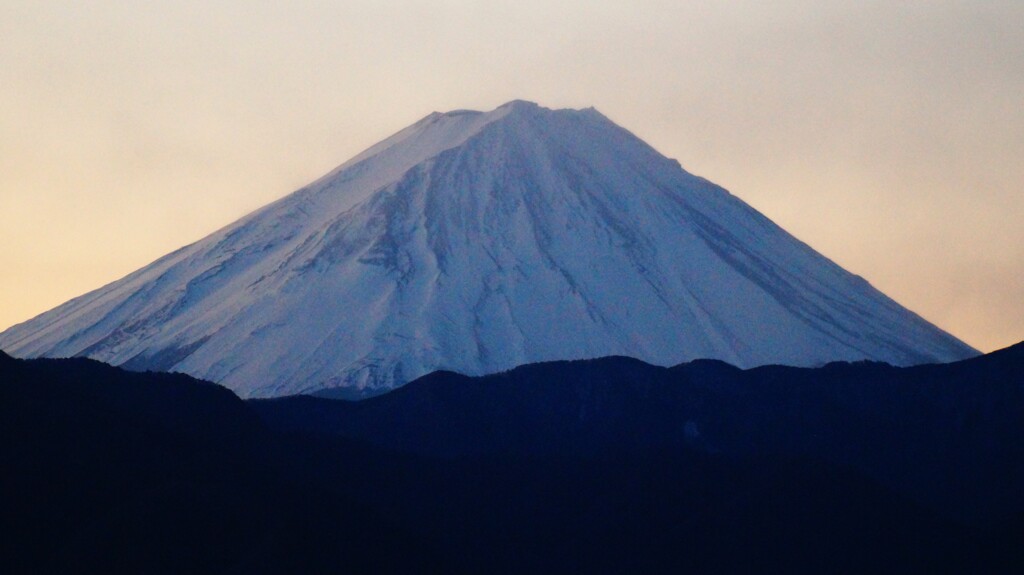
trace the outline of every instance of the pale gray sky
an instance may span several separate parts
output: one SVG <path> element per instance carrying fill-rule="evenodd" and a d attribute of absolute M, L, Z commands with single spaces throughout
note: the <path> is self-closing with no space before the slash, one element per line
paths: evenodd
<path fill-rule="evenodd" d="M 115 279 L 308 182 L 380 139 L 435 110 L 490 109 L 514 98 L 530 99 L 548 107 L 594 107 L 697 174 L 721 184 L 800 238 L 936 324 L 986 352 L 1024 339 L 1024 1 L 937 2 L 797 1 L 712 3 L 652 0 L 626 2 L 338 1 L 108 1 L 95 3 L 0 0 L 0 330 Z"/>

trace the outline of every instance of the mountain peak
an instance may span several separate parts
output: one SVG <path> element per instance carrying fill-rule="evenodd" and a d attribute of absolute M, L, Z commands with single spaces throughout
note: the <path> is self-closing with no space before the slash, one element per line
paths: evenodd
<path fill-rule="evenodd" d="M 496 121 L 503 118 L 542 115 L 540 116 L 554 115 L 578 118 L 593 116 L 608 120 L 593 107 L 589 107 L 580 109 L 568 108 L 555 109 L 544 107 L 535 102 L 520 99 L 516 99 L 505 103 L 489 111 L 462 109 L 453 110 L 448 112 L 434 112 L 421 121 L 428 123 L 456 118 L 460 118 L 484 116 L 491 121 Z"/>
<path fill-rule="evenodd" d="M 496 109 L 501 110 L 507 109 L 511 111 L 519 112 L 534 111 L 542 109 L 547 110 L 547 108 L 541 108 L 537 103 L 530 101 L 518 99 L 507 102 Z"/>
<path fill-rule="evenodd" d="M 388 389 L 440 368 L 473 375 L 505 370 L 524 363 L 623 355 L 666 366 L 707 357 L 746 367 L 771 363 L 809 365 L 869 359 L 900 365 L 958 359 L 976 353 L 803 244 L 725 190 L 691 174 L 594 110 L 553 110 L 517 99 L 488 112 L 461 110 L 430 115 L 373 146 L 315 182 L 130 275 L 0 334 L 0 345 L 22 356 L 83 355 L 137 369 L 174 370 L 221 383 L 244 397 L 282 395 L 336 387 Z"/>
<path fill-rule="evenodd" d="M 531 101 L 523 100 L 513 100 L 498 107 L 490 113 L 495 114 L 522 115 L 554 115 L 565 118 L 578 120 L 589 119 L 598 119 L 613 125 L 614 123 L 592 106 L 584 108 L 548 108 Z"/>

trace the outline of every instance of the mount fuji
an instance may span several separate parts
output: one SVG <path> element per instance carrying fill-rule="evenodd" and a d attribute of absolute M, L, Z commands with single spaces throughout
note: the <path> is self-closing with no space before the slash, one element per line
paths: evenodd
<path fill-rule="evenodd" d="M 0 349 L 21 357 L 86 356 L 132 369 L 177 371 L 221 383 L 243 397 L 267 397 L 344 388 L 351 392 L 381 392 L 439 368 L 476 376 L 539 361 L 623 355 L 666 366 L 697 358 L 716 358 L 744 368 L 775 363 L 810 367 L 837 360 L 877 360 L 899 365 L 953 361 L 978 352 L 908 310 L 798 240 L 722 188 L 693 175 L 593 109 L 553 110 L 516 100 L 489 112 L 462 111 L 435 113 L 375 145 L 313 183 L 113 283 L 79 297 L 0 334 Z"/>

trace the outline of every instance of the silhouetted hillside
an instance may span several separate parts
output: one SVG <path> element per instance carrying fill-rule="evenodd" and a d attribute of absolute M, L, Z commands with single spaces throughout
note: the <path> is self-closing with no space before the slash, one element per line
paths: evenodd
<path fill-rule="evenodd" d="M 594 456 L 618 453 L 632 454 L 669 449 L 687 449 L 734 458 L 807 458 L 850 469 L 952 517 L 984 523 L 1011 509 L 1024 509 L 1024 440 L 1024 348 L 1023 344 L 985 356 L 955 363 L 902 368 L 875 363 L 833 363 L 817 370 L 772 366 L 743 371 L 717 361 L 697 361 L 665 369 L 627 358 L 533 364 L 492 376 L 472 378 L 445 372 L 433 373 L 391 393 L 357 403 L 303 397 L 249 402 L 275 428 L 357 439 L 388 449 L 441 457 L 506 454 L 541 456 Z"/>
<path fill-rule="evenodd" d="M 243 402 L 222 388 L 179 375 L 126 372 L 87 360 L 15 360 L 0 354 L 0 456 L 5 463 L 1 482 L 4 572 L 153 572 L 157 573 L 404 572 L 920 573 L 1015 572 L 1024 568 L 1020 550 L 1024 526 L 1021 435 L 1024 425 L 1024 345 L 962 362 L 900 369 L 881 364 L 832 364 L 819 369 L 767 367 L 744 371 L 719 362 L 700 361 L 665 369 L 627 358 L 536 364 L 479 379 L 437 372 L 383 396 L 356 403 L 304 397 Z"/>
<path fill-rule="evenodd" d="M 297 481 L 285 456 L 288 448 L 267 431 L 246 405 L 224 388 L 177 374 L 131 373 L 86 359 L 17 361 L 0 355 L 0 458 L 3 462 L 0 554 L 3 573 L 271 573 L 351 570 L 408 572 L 437 564 L 412 536 L 341 494 Z"/>

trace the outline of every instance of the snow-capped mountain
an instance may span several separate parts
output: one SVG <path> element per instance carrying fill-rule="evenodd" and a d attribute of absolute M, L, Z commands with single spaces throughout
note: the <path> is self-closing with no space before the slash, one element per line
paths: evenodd
<path fill-rule="evenodd" d="M 244 397 L 282 395 L 340 387 L 370 390 L 393 387 L 438 368 L 479 375 L 537 361 L 627 355 L 664 366 L 696 358 L 717 358 L 744 367 L 775 363 L 809 366 L 836 360 L 874 359 L 900 365 L 966 358 L 976 351 L 906 309 L 796 239 L 725 190 L 688 172 L 594 110 L 551 110 L 517 100 L 489 112 L 461 111 L 433 114 L 372 147 L 315 182 L 111 284 L 77 298 L 0 334 L 0 348 L 18 356 L 86 356 L 136 369 L 180 371 L 224 384 Z"/>

